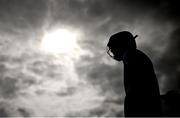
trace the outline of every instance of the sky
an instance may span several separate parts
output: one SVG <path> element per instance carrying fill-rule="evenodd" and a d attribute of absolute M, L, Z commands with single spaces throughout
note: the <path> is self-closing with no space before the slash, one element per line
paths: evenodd
<path fill-rule="evenodd" d="M 126 30 L 132 32 L 133 35 L 139 35 L 136 39 L 137 47 L 149 56 L 153 63 L 155 72 L 158 79 L 161 94 L 165 94 L 168 90 L 180 90 L 180 58 L 179 54 L 180 48 L 180 25 L 179 23 L 180 17 L 178 1 L 174 0 L 153 0 L 149 1 L 141 0 L 1 0 L 0 3 L 0 116 L 22 116 L 26 117 L 31 116 L 39 116 L 43 117 L 52 116 L 123 116 L 124 93 L 123 78 L 123 64 L 113 60 L 106 54 L 106 45 L 111 35 L 117 32 Z M 44 50 L 42 44 L 44 36 L 60 29 L 65 30 L 76 35 L 75 46 L 72 50 L 64 53 L 60 53 Z M 65 45 L 62 41 L 58 44 L 61 46 Z"/>

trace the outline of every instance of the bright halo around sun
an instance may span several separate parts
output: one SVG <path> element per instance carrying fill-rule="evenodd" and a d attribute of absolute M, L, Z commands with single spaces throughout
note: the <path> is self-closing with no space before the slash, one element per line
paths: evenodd
<path fill-rule="evenodd" d="M 43 37 L 41 44 L 41 48 L 46 52 L 57 54 L 64 53 L 68 53 L 74 50 L 77 44 L 76 43 L 76 38 L 77 38 L 75 33 L 68 31 L 70 30 L 63 29 L 59 29 L 57 30 L 53 30 L 55 31 L 45 33 L 45 35 Z"/>

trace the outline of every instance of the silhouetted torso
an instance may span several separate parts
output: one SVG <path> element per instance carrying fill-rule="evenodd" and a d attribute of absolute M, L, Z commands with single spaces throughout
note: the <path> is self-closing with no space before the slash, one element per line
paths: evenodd
<path fill-rule="evenodd" d="M 124 110 L 125 112 L 125 116 L 160 116 L 161 114 L 161 106 L 159 89 L 158 82 L 155 74 L 154 71 L 152 63 L 148 57 L 145 54 L 138 50 L 132 50 L 134 51 L 129 51 L 126 53 L 125 54 L 123 59 L 124 67 L 124 83 L 126 96 L 125 99 L 125 106 Z"/>

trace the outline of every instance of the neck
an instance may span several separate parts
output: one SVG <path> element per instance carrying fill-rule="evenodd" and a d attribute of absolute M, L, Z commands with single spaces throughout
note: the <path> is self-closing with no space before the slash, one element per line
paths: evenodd
<path fill-rule="evenodd" d="M 132 55 L 130 54 L 136 50 L 137 49 L 133 50 L 135 49 L 131 50 L 124 51 L 126 52 L 123 54 L 123 63 L 126 64 L 127 63 L 129 59 L 129 55 Z"/>

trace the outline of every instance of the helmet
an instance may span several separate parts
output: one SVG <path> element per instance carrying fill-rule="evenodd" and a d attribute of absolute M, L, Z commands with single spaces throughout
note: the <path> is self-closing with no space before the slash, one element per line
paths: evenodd
<path fill-rule="evenodd" d="M 134 36 L 129 32 L 127 31 L 121 31 L 123 32 L 119 32 L 111 36 L 107 45 L 107 51 L 108 55 L 110 55 L 113 59 L 115 54 L 114 55 L 113 50 L 114 50 L 118 51 L 117 50 L 122 52 L 127 50 L 130 49 L 136 49 L 136 44 L 135 39 L 137 36 L 138 35 Z"/>

